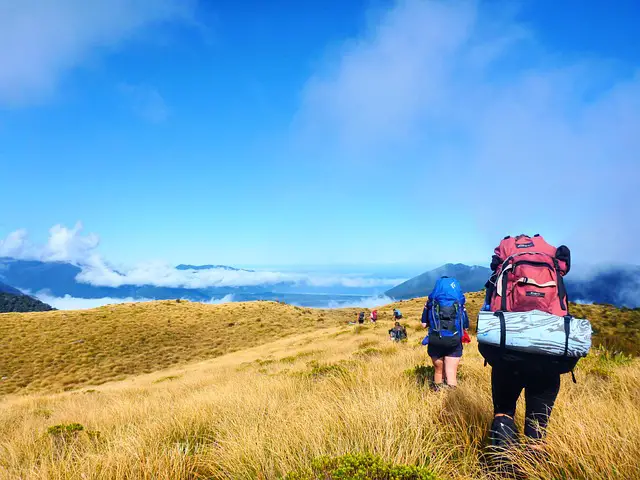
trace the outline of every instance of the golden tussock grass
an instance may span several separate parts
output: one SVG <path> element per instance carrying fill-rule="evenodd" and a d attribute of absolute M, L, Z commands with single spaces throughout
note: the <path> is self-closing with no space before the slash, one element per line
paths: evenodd
<path fill-rule="evenodd" d="M 118 345 L 117 339 L 127 339 L 123 331 L 140 332 L 153 328 L 151 308 L 167 314 L 174 308 L 185 310 L 170 318 L 184 318 L 180 332 L 192 331 L 194 345 L 201 345 L 197 330 L 189 330 L 187 316 L 199 311 L 228 309 L 217 321 L 245 325 L 260 312 L 268 322 L 284 324 L 282 312 L 290 312 L 291 326 L 258 338 L 246 332 L 226 344 L 234 352 L 203 361 L 207 351 L 180 356 L 171 368 L 94 387 L 58 393 L 59 384 L 36 383 L 42 394 L 32 385 L 0 401 L 0 478 L 69 479 L 180 479 L 279 478 L 291 472 L 306 473 L 316 457 L 369 452 L 395 464 L 425 465 L 443 479 L 471 479 L 494 478 L 482 460 L 484 438 L 491 419 L 490 368 L 485 368 L 474 343 L 466 348 L 460 371 L 460 387 L 454 391 L 434 392 L 417 384 L 413 369 L 428 363 L 418 320 L 420 299 L 398 305 L 407 319 L 409 342 L 396 345 L 386 337 L 392 321 L 382 319 L 377 325 L 345 326 L 357 310 L 315 311 L 268 303 L 208 307 L 181 303 L 176 308 L 163 302 L 139 306 L 138 319 L 150 318 L 139 330 L 129 324 L 124 330 L 95 326 L 107 345 Z M 640 361 L 598 350 L 578 364 L 578 385 L 565 378 L 551 421 L 547 446 L 548 458 L 541 462 L 519 453 L 516 460 L 526 479 L 592 478 L 640 479 Z M 88 315 L 84 333 L 92 332 L 90 318 L 114 311 L 126 322 L 126 308 L 109 307 L 88 312 L 53 312 L 57 315 Z M 10 347 L 25 363 L 38 354 Z M 17 331 L 37 337 L 38 327 L 22 327 Z M 44 373 L 34 369 L 31 382 L 40 382 Z M 49 321 L 52 314 L 39 314 L 35 323 Z M 164 360 L 144 368 L 160 368 L 172 363 Z M 183 344 L 188 344 L 188 334 L 175 335 Z M 69 329 L 64 338 L 83 338 Z M 103 352 L 129 352 L 106 346 Z M 319 315 L 325 318 L 324 328 L 317 327 Z M 521 429 L 523 406 L 519 404 L 518 418 Z M 390 306 L 378 310 L 388 319 Z M 477 300 L 470 295 L 470 311 Z M 3 336 L 2 349 L 9 348 Z"/>
<path fill-rule="evenodd" d="M 346 323 L 353 318 L 344 311 L 330 310 L 320 311 L 268 302 L 233 303 L 221 305 L 210 305 L 181 301 L 155 302 L 112 305 L 86 311 L 62 311 L 0 315 L 0 395 L 18 392 L 69 390 L 84 385 L 94 385 L 193 361 L 210 358 L 293 334 Z"/>

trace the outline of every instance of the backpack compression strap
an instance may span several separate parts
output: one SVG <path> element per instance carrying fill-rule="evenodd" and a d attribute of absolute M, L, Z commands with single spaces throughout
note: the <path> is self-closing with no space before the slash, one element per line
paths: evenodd
<path fill-rule="evenodd" d="M 498 311 L 493 314 L 498 317 L 500 322 L 500 347 L 501 355 L 504 351 L 506 346 L 506 322 L 504 314 L 502 311 Z"/>
<path fill-rule="evenodd" d="M 565 358 L 568 354 L 568 347 L 570 331 L 572 317 L 569 315 L 565 315 L 564 318 L 565 345 L 564 354 Z M 573 383 L 577 383 L 573 369 L 571 369 L 571 374 Z"/>

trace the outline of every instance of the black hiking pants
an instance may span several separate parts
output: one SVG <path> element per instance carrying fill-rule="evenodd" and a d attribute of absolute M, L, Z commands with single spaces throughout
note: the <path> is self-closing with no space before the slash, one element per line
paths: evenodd
<path fill-rule="evenodd" d="M 517 401 L 523 389 L 525 393 L 526 410 L 525 417 L 525 427 L 524 432 L 526 436 L 535 439 L 540 439 L 544 437 L 549 418 L 560 387 L 560 375 L 552 373 L 539 374 L 535 375 L 530 373 L 514 371 L 507 366 L 492 367 L 491 379 L 492 383 L 492 394 L 494 409 L 494 414 L 504 414 L 514 419 Z"/>

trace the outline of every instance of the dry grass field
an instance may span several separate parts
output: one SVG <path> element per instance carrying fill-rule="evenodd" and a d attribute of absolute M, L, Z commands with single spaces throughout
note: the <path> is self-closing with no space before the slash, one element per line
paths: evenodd
<path fill-rule="evenodd" d="M 266 302 L 210 306 L 183 302 L 162 302 L 104 307 L 90 311 L 0 315 L 0 373 L 3 377 L 0 404 L 0 479 L 362 479 L 366 478 L 467 479 L 498 478 L 483 461 L 484 436 L 491 417 L 489 367 L 484 368 L 474 342 L 465 349 L 459 389 L 434 393 L 420 382 L 428 362 L 419 323 L 422 299 L 397 304 L 407 319 L 409 342 L 396 344 L 387 340 L 392 305 L 380 309 L 381 319 L 377 325 L 351 326 L 356 310 L 313 310 Z M 597 349 L 579 364 L 576 384 L 566 377 L 550 425 L 546 460 L 535 460 L 522 451 L 514 452 L 523 479 L 640 479 L 640 360 Z M 623 312 L 603 306 L 579 306 L 600 330 L 606 330 L 588 313 L 607 312 L 607 317 L 635 322 L 637 311 Z M 469 294 L 469 309 L 472 317 L 480 304 L 480 294 Z"/>
<path fill-rule="evenodd" d="M 172 366 L 209 358 L 268 342 L 289 335 L 342 324 L 355 318 L 356 311 L 319 311 L 270 302 L 255 302 L 212 305 L 183 301 L 161 301 L 157 302 L 112 305 L 90 310 L 48 312 L 45 316 L 38 313 L 0 314 L 0 395 L 16 392 L 50 391 L 76 388 L 83 385 L 95 385 Z"/>

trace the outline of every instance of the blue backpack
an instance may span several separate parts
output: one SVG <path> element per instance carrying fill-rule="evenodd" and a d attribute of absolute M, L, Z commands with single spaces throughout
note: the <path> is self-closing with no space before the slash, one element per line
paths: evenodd
<path fill-rule="evenodd" d="M 461 342 L 463 334 L 463 329 L 469 327 L 468 316 L 464 307 L 465 298 L 459 283 L 457 279 L 449 277 L 441 277 L 436 283 L 423 312 L 423 323 L 429 323 L 429 343 L 433 346 L 448 349 L 457 347 Z"/>

